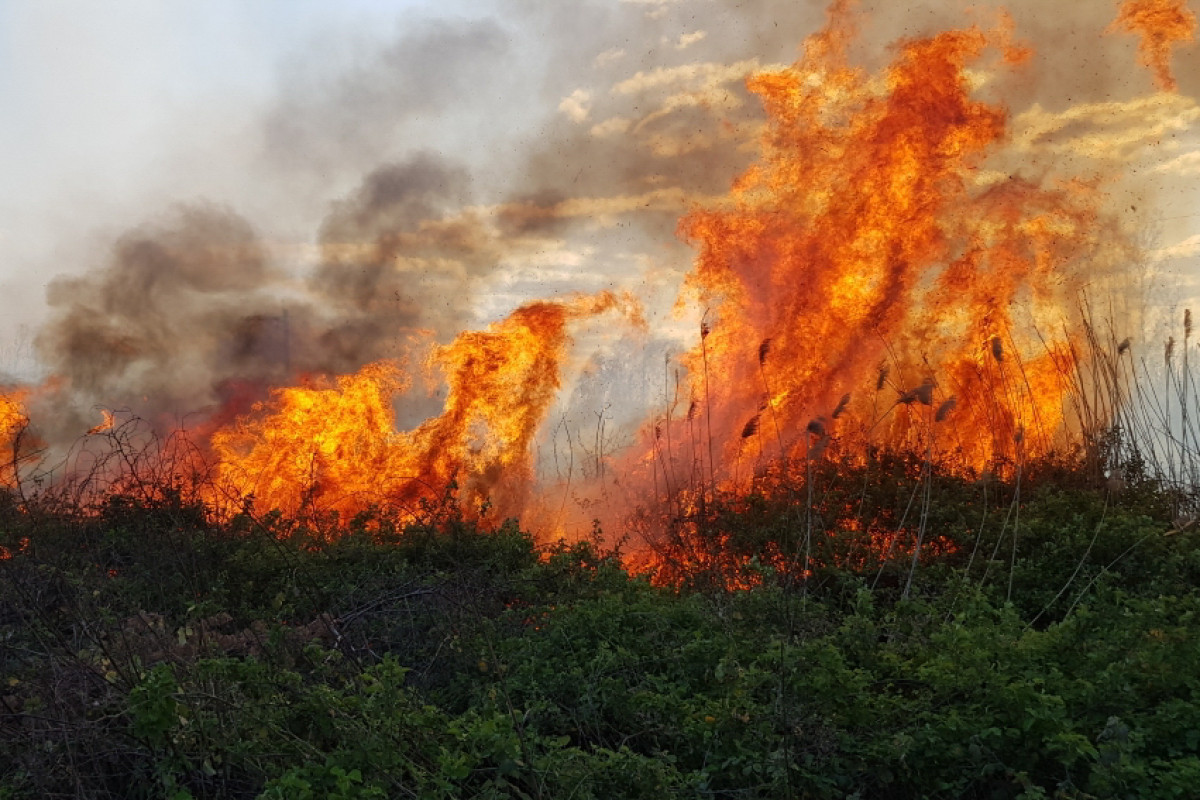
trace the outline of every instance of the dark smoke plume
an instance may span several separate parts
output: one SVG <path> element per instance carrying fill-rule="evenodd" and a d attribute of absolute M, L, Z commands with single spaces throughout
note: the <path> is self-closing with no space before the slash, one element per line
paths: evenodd
<path fill-rule="evenodd" d="M 388 40 L 323 41 L 288 64 L 275 99 L 257 119 L 234 163 L 252 165 L 246 197 L 296 195 L 295 208 L 307 209 L 300 241 L 289 246 L 316 255 L 303 273 L 278 245 L 276 232 L 290 225 L 203 202 L 183 205 L 121 235 L 99 268 L 82 277 L 57 279 L 49 288 L 50 320 L 36 339 L 40 360 L 62 384 L 38 422 L 49 436 L 74 437 L 95 423 L 97 403 L 172 424 L 187 414 L 236 414 L 271 389 L 313 375 L 341 375 L 379 358 L 417 356 L 413 341 L 445 340 L 479 322 L 481 301 L 495 317 L 525 300 L 561 291 L 632 288 L 671 303 L 693 253 L 673 234 L 678 218 L 689 206 L 721 193 L 753 157 L 761 107 L 744 86 L 745 73 L 794 60 L 799 42 L 822 22 L 827 1 L 755 0 L 744 3 L 618 3 L 602 0 L 553 3 L 516 0 L 495 20 L 411 21 Z M 1020 0 L 1012 6 L 1017 30 L 1039 53 L 1027 75 L 1066 75 L 1051 82 L 1017 76 L 1019 106 L 1038 101 L 1049 108 L 1104 99 L 1120 62 L 1111 52 L 1132 44 L 1096 37 L 1111 18 L 1109 4 L 1070 4 L 1048 25 L 1042 3 Z M 968 21 L 957 4 L 864 3 L 859 59 L 869 69 L 891 57 L 885 42 Z M 629 379 L 644 394 L 670 394 L 657 366 Z M 1096 52 L 1094 69 L 1070 71 L 1085 39 Z M 1196 83 L 1183 60 L 1176 66 L 1186 92 Z M 641 344 L 647 353 L 671 350 L 665 340 Z M 1194 66 L 1200 49 L 1178 56 Z M 667 312 L 647 301 L 650 317 Z"/>
<path fill-rule="evenodd" d="M 484 221 L 464 209 L 470 199 L 468 172 L 425 152 L 403 163 L 384 165 L 369 173 L 351 196 L 336 203 L 321 228 L 322 263 L 308 279 L 309 289 L 336 318 L 319 339 L 334 359 L 325 367 L 332 371 L 344 370 L 390 354 L 381 347 L 398 334 L 425 327 L 444 337 L 457 331 L 470 315 L 471 283 L 494 266 L 506 247 Z"/>
<path fill-rule="evenodd" d="M 273 373 L 282 377 L 284 340 L 273 317 L 279 317 L 279 301 L 265 292 L 279 280 L 249 223 L 232 212 L 215 206 L 195 205 L 178 207 L 159 222 L 129 231 L 118 239 L 104 268 L 83 277 L 54 280 L 46 293 L 53 317 L 37 337 L 36 345 L 42 361 L 84 408 L 96 402 L 160 413 L 188 414 L 214 401 L 214 387 L 226 379 Z M 73 415 L 95 416 L 66 403 L 59 411 L 75 410 Z"/>
<path fill-rule="evenodd" d="M 320 232 L 322 261 L 302 285 L 293 286 L 246 221 L 229 210 L 200 205 L 180 207 L 154 224 L 132 230 L 119 239 L 105 268 L 84 277 L 54 281 L 47 296 L 55 315 L 37 339 L 44 363 L 85 406 L 97 402 L 134 409 L 145 416 L 173 418 L 226 402 L 234 385 L 243 400 L 261 397 L 270 386 L 287 384 L 306 374 L 345 374 L 373 360 L 401 355 L 406 340 L 424 330 L 446 336 L 456 331 L 467 314 L 472 281 L 494 264 L 505 246 L 487 226 L 462 210 L 469 198 L 467 172 L 426 153 L 402 163 L 383 166 L 370 173 L 350 196 L 335 203 Z"/>

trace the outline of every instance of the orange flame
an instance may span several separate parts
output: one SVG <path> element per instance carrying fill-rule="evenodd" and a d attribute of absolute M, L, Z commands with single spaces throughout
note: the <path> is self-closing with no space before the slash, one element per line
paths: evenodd
<path fill-rule="evenodd" d="M 723 206 L 692 211 L 680 224 L 681 234 L 701 249 L 686 286 L 717 316 L 688 360 L 696 396 L 707 400 L 718 474 L 749 453 L 782 458 L 828 444 L 826 415 L 847 416 L 835 426 L 879 445 L 910 446 L 931 436 L 935 423 L 966 465 L 979 466 L 1004 454 L 1049 452 L 1062 429 L 1070 376 L 1070 340 L 1059 331 L 1080 287 L 1078 263 L 1094 243 L 1097 195 L 1081 184 L 1046 190 L 1015 176 L 990 184 L 977 178 L 985 157 L 1004 142 L 1006 110 L 974 99 L 966 68 L 996 46 L 1003 66 L 1020 63 L 1029 52 L 1010 43 L 1007 19 L 994 33 L 973 28 L 906 42 L 880 80 L 846 64 L 845 50 L 854 33 L 848 2 L 836 2 L 828 28 L 810 38 L 795 66 L 751 77 L 747 86 L 761 97 L 769 118 L 759 162 L 740 177 Z"/>
<path fill-rule="evenodd" d="M 1084 275 L 1082 265 L 1109 231 L 1097 223 L 1101 197 L 1094 187 L 1077 181 L 1047 188 L 1016 174 L 997 175 L 989 162 L 1006 144 L 1007 111 L 975 94 L 977 76 L 1018 67 L 1031 53 L 1012 41 L 1012 22 L 1004 16 L 994 30 L 966 29 L 903 42 L 889 68 L 874 76 L 848 63 L 855 30 L 850 0 L 833 0 L 828 27 L 808 39 L 798 63 L 748 80 L 768 115 L 759 158 L 719 204 L 693 210 L 680 222 L 679 233 L 699 249 L 680 304 L 696 300 L 708 308 L 696 347 L 684 358 L 689 377 L 688 410 L 646 426 L 644 447 L 628 458 L 629 483 L 662 486 L 682 524 L 704 516 L 691 512 L 718 497 L 716 482 L 737 490 L 742 468 L 788 478 L 786 465 L 803 457 L 810 465 L 829 449 L 855 454 L 875 445 L 938 452 L 938 463 L 973 468 L 1049 453 L 1062 443 L 1079 345 L 1069 323 Z M 533 439 L 555 401 L 575 322 L 612 311 L 642 325 L 632 298 L 603 293 L 527 304 L 483 330 L 465 332 L 430 354 L 427 367 L 444 375 L 447 393 L 442 413 L 407 432 L 396 429 L 396 410 L 411 382 L 396 361 L 378 361 L 349 374 L 278 390 L 233 422 L 210 417 L 210 447 L 215 463 L 205 499 L 224 511 L 250 497 L 258 508 L 350 516 L 379 505 L 416 517 L 456 482 L 469 513 L 487 502 L 505 516 L 526 510 L 533 486 Z M 1142 56 L 1173 87 L 1167 61 L 1172 45 L 1192 38 L 1196 21 L 1179 0 L 1128 0 L 1114 26 L 1143 33 Z M 761 563 L 795 571 L 795 558 L 770 553 L 730 564 L 729 585 L 750 585 Z M 19 395 L 0 396 L 0 435 L 13 447 L 26 421 Z M 875 546 L 898 552 L 904 542 L 868 531 Z M 91 434 L 113 429 L 109 413 Z M 186 451 L 178 462 L 195 467 Z"/>
<path fill-rule="evenodd" d="M 1194 41 L 1197 25 L 1196 15 L 1187 7 L 1185 0 L 1126 0 L 1121 6 L 1117 18 L 1108 28 L 1108 32 L 1123 31 L 1137 35 L 1141 38 L 1138 47 L 1141 63 L 1154 73 L 1156 83 L 1162 91 L 1177 91 L 1177 82 L 1170 68 L 1170 58 L 1172 49 L 1179 44 Z"/>
<path fill-rule="evenodd" d="M 114 427 L 115 422 L 113 413 L 106 409 L 101 409 L 102 418 L 102 422 L 93 427 L 88 430 L 86 435 L 95 435 L 106 432 L 111 431 Z"/>
<path fill-rule="evenodd" d="M 20 460 L 20 438 L 29 421 L 23 404 L 29 392 L 20 389 L 6 393 L 0 392 L 0 487 L 11 488 L 15 486 L 17 478 L 17 466 Z"/>
<path fill-rule="evenodd" d="M 409 432 L 396 432 L 393 403 L 408 385 L 395 363 L 377 362 L 331 384 L 278 389 L 270 402 L 256 406 L 256 413 L 212 434 L 220 496 L 236 498 L 252 495 L 259 506 L 294 512 L 307 504 L 318 510 L 353 514 L 382 503 L 416 511 L 418 501 L 439 496 L 450 482 L 456 480 L 470 502 L 492 502 L 504 514 L 521 509 L 532 475 L 531 442 L 559 388 L 561 362 L 570 339 L 567 327 L 574 320 L 616 310 L 636 321 L 639 315 L 633 300 L 606 292 L 598 295 L 529 303 L 483 331 L 463 332 L 454 342 L 433 352 L 429 364 L 444 373 L 449 386 L 444 412 Z"/>

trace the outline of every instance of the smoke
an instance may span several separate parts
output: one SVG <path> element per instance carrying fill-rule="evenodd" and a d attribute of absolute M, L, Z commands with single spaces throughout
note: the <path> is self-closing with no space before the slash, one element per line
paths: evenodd
<path fill-rule="evenodd" d="M 68 438 L 96 422 L 95 405 L 130 409 L 166 425 L 195 412 L 227 415 L 306 375 L 339 376 L 380 358 L 420 359 L 420 345 L 497 318 L 530 298 L 629 287 L 639 294 L 660 338 L 636 343 L 652 357 L 630 359 L 607 350 L 592 366 L 615 386 L 638 385 L 639 392 L 603 392 L 593 386 L 577 393 L 580 402 L 618 403 L 670 391 L 658 365 L 678 346 L 671 309 L 694 254 L 674 233 L 681 215 L 721 194 L 754 158 L 763 119 L 759 103 L 744 87 L 747 74 L 795 60 L 798 43 L 824 20 L 826 0 L 725 2 L 580 2 L 553 4 L 519 0 L 488 19 L 404 20 L 390 36 L 373 31 L 328 31 L 282 65 L 274 94 L 262 107 L 229 109 L 238 122 L 210 140 L 183 140 L 158 177 L 145 179 L 144 208 L 163 209 L 130 217 L 99 263 L 79 262 L 47 287 L 48 320 L 35 340 L 39 359 L 60 386 L 41 425 Z M 1152 81 L 1134 70 L 1136 41 L 1099 36 L 1113 18 L 1116 3 L 1068 4 L 1048 19 L 1044 3 L 1022 0 L 1011 7 L 1017 38 L 1034 45 L 1037 62 L 1012 77 L 981 76 L 981 93 L 1002 93 L 1020 108 L 1037 104 L 1051 114 L 1068 104 L 1128 97 Z M 872 70 L 893 55 L 887 43 L 965 21 L 995 27 L 995 12 L 965 18 L 958 3 L 862 3 L 853 60 Z M 1181 92 L 1195 91 L 1197 49 L 1175 53 Z M 1033 151 L 1027 167 L 1049 173 L 1052 160 Z M 85 218 L 61 234 L 68 240 L 97 222 Z M 624 361 L 639 373 L 621 378 L 613 365 Z"/>
<path fill-rule="evenodd" d="M 275 100 L 264 113 L 259 134 L 261 163 L 294 187 L 328 191 L 328 176 L 363 175 L 393 160 L 404 158 L 415 144 L 438 142 L 439 146 L 454 141 L 454 130 L 472 110 L 468 107 L 484 88 L 496 85 L 494 71 L 511 69 L 512 53 L 501 26 L 493 20 L 406 21 L 390 39 L 378 40 L 359 34 L 335 36 L 327 34 L 312 42 L 312 50 L 297 54 L 287 62 Z"/>
<path fill-rule="evenodd" d="M 228 209 L 207 205 L 180 206 L 152 223 L 130 230 L 119 238 L 105 267 L 81 277 L 55 279 L 47 292 L 53 316 L 35 342 L 48 368 L 82 404 L 132 409 L 165 423 L 228 401 L 235 386 L 240 404 L 264 395 L 267 387 L 287 384 L 306 374 L 342 375 L 376 359 L 401 356 L 414 335 L 452 336 L 470 314 L 471 283 L 493 266 L 507 244 L 481 220 L 462 210 L 470 196 L 467 170 L 427 153 L 372 170 L 349 196 L 334 203 L 319 232 L 320 262 L 303 281 L 296 281 L 271 261 L 271 254 L 247 220 Z M 71 422 L 91 412 L 76 410 Z"/>
<path fill-rule="evenodd" d="M 468 170 L 429 153 L 420 153 L 405 162 L 381 166 L 365 176 L 360 186 L 348 197 L 335 203 L 319 232 L 323 261 L 308 279 L 309 288 L 346 322 L 328 335 L 341 340 L 337 348 L 352 367 L 385 354 L 378 351 L 378 342 L 391 331 L 427 326 L 441 335 L 454 333 L 470 315 L 471 282 L 494 266 L 503 252 L 504 244 L 478 215 L 464 210 L 470 198 Z"/>
<path fill-rule="evenodd" d="M 101 401 L 111 408 L 137 408 L 155 413 L 186 413 L 199 410 L 214 400 L 213 390 L 222 380 L 279 370 L 282 339 L 271 327 L 266 309 L 279 304 L 265 294 L 279 278 L 250 224 L 233 212 L 215 205 L 182 205 L 155 223 L 133 229 L 119 237 L 104 268 L 79 278 L 55 278 L 46 290 L 52 318 L 35 339 L 42 362 L 77 402 L 57 405 L 66 418 L 47 422 L 57 428 L 91 417 L 83 408 Z"/>

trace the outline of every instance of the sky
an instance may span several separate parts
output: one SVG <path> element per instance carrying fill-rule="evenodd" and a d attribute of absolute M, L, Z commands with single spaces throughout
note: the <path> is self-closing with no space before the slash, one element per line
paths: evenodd
<path fill-rule="evenodd" d="M 635 291 L 664 325 L 692 251 L 674 235 L 675 221 L 690 205 L 723 193 L 752 157 L 761 112 L 742 84 L 747 74 L 795 59 L 800 41 L 822 23 L 824 3 L 816 0 L 638 0 L 397 2 L 290 0 L 163 3 L 146 0 L 7 0 L 0 4 L 0 342 L 0 370 L 19 376 L 72 367 L 46 356 L 68 323 L 96 309 L 78 298 L 105 296 L 133 278 L 119 246 L 131 238 L 185 236 L 180 208 L 209 208 L 245 223 L 266 254 L 263 281 L 222 285 L 260 298 L 262 308 L 342 303 L 373 322 L 377 303 L 320 279 L 322 264 L 353 257 L 354 246 L 404 225 L 403 285 L 420 284 L 410 322 L 440 335 L 495 319 L 530 297 L 609 288 Z M 1137 66 L 1133 37 L 1103 36 L 1117 3 L 1050 4 L 1022 0 L 1011 5 L 1018 35 L 1034 44 L 1036 62 L 1024 78 L 1007 83 L 1014 153 L 1026 169 L 1052 174 L 1106 175 L 1112 215 L 1142 240 L 1149 303 L 1169 316 L 1200 292 L 1195 274 L 1200 266 L 1200 145 L 1195 98 L 1200 90 L 1200 47 L 1176 51 L 1177 94 L 1158 94 L 1148 71 Z M 988 23 L 990 11 L 967 11 L 957 2 L 863 2 L 863 33 L 854 53 L 868 69 L 879 68 L 892 53 L 887 43 L 949 24 Z M 408 188 L 400 205 L 373 206 L 398 180 Z M 381 296 L 398 288 L 373 280 L 360 291 Z M 379 353 L 365 346 L 346 362 Z"/>
<path fill-rule="evenodd" d="M 96 264 L 87 251 L 103 245 L 121 225 L 135 224 L 156 206 L 206 196 L 222 201 L 247 199 L 264 206 L 274 201 L 272 190 L 245 185 L 253 170 L 241 139 L 255 135 L 263 110 L 278 102 L 278 91 L 314 50 L 331 63 L 326 43 L 372 39 L 375 32 L 399 30 L 406 18 L 429 15 L 430 3 L 356 0 L 334 3 L 299 0 L 246 3 L 227 0 L 192 4 L 120 0 L 107 3 L 17 0 L 0 4 L 0 105 L 5 121 L 0 133 L 0 259 L 0 282 L 7 297 L 20 300 L 3 308 L 5 333 L 11 333 L 13 322 L 34 323 L 44 312 L 44 287 L 56 271 L 77 272 Z M 455 3 L 438 3 L 442 13 L 453 12 Z"/>

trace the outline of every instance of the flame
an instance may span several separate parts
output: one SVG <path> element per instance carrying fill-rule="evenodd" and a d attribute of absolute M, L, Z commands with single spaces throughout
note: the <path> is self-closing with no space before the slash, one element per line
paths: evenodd
<path fill-rule="evenodd" d="M 331 498 L 330 510 L 353 511 L 357 502 L 368 503 L 376 497 L 395 467 L 392 397 L 405 386 L 397 368 L 388 362 L 367 365 L 355 374 L 339 378 L 331 385 L 277 389 L 270 402 L 258 404 L 253 411 L 259 416 L 249 415 L 212 434 L 211 445 L 217 460 L 216 483 L 230 499 L 251 496 L 267 508 L 295 511 L 306 491 L 311 499 L 319 497 Z"/>
<path fill-rule="evenodd" d="M 0 392 L 0 458 L 0 487 L 13 489 L 18 479 L 17 468 L 21 460 L 21 438 L 29 423 L 25 408 L 25 401 L 29 393 L 21 388 L 7 392 Z"/>
<path fill-rule="evenodd" d="M 485 330 L 463 332 L 450 345 L 433 350 L 428 366 L 445 374 L 448 392 L 443 413 L 410 431 L 396 432 L 394 403 L 409 384 L 396 363 L 380 361 L 330 383 L 278 389 L 269 403 L 258 404 L 254 413 L 211 435 L 216 462 L 216 499 L 253 496 L 258 506 L 294 512 L 305 506 L 352 516 L 377 504 L 407 509 L 416 517 L 420 501 L 438 497 L 453 480 L 471 503 L 491 502 L 504 514 L 521 510 L 533 473 L 531 442 L 555 397 L 572 321 L 616 310 L 637 323 L 639 311 L 630 297 L 608 293 L 526 304 Z"/>
<path fill-rule="evenodd" d="M 678 304 L 706 309 L 696 345 L 685 355 L 687 411 L 647 421 L 641 447 L 630 448 L 620 485 L 661 498 L 694 562 L 720 573 L 723 586 L 753 586 L 763 565 L 807 577 L 814 567 L 781 550 L 727 555 L 737 543 L 712 523 L 711 505 L 748 496 L 744 483 L 795 488 L 791 464 L 850 464 L 874 446 L 921 454 L 948 472 L 987 469 L 1052 452 L 1067 441 L 1072 388 L 1081 382 L 1077 354 L 1084 331 L 1070 323 L 1083 282 L 1104 277 L 1095 256 L 1112 231 L 1098 213 L 1104 199 L 1095 185 L 1080 181 L 1045 185 L 1016 173 L 996 175 L 1007 141 L 1008 112 L 978 95 L 979 78 L 1020 69 L 1032 53 L 1013 39 L 1012 20 L 1002 15 L 993 29 L 967 28 L 901 42 L 891 65 L 876 75 L 851 65 L 847 53 L 857 34 L 851 0 L 833 0 L 826 28 L 809 38 L 794 66 L 753 75 L 746 85 L 761 101 L 767 117 L 757 161 L 733 185 L 727 197 L 689 211 L 678 230 L 698 251 Z M 347 517 L 381 506 L 417 519 L 454 484 L 468 514 L 490 505 L 503 517 L 529 511 L 534 489 L 533 441 L 557 398 L 576 323 L 613 313 L 644 326 L 633 298 L 607 292 L 527 303 L 483 330 L 467 331 L 429 353 L 426 369 L 445 378 L 443 411 L 411 430 L 398 430 L 396 409 L 413 387 L 400 361 L 376 361 L 346 375 L 308 378 L 302 385 L 280 388 L 242 414 L 261 382 L 224 384 L 225 407 L 204 424 L 213 468 L 205 472 L 205 499 L 221 513 L 247 507 Z M 1179 0 L 1128 0 L 1113 26 L 1142 34 L 1142 54 L 1164 88 L 1175 87 L 1167 65 L 1171 47 L 1194 36 L 1195 19 Z M 911 530 L 875 527 L 846 513 L 838 525 L 862 536 L 868 551 L 920 555 Z M 14 450 L 26 420 L 19 395 L 0 396 L 0 433 Z M 177 463 L 200 471 L 189 451 L 161 450 L 159 463 Z M 557 510 L 546 504 L 553 529 L 564 531 L 570 479 Z M 609 497 L 606 485 L 595 503 L 576 502 L 589 523 Z M 622 523 L 640 512 L 650 528 L 652 511 L 622 507 Z M 89 434 L 114 430 L 109 412 Z M 125 448 L 121 428 L 103 439 Z"/>
<path fill-rule="evenodd" d="M 106 432 L 111 431 L 114 427 L 115 422 L 113 413 L 106 409 L 101 409 L 102 421 L 88 430 L 86 435 L 95 435 Z"/>
<path fill-rule="evenodd" d="M 1197 25 L 1196 15 L 1187 7 L 1185 0 L 1125 0 L 1119 10 L 1117 19 L 1109 26 L 1108 32 L 1124 31 L 1141 37 L 1138 48 L 1141 63 L 1153 72 L 1156 83 L 1161 90 L 1170 92 L 1177 91 L 1177 82 L 1170 68 L 1170 58 L 1172 49 L 1179 44 L 1194 41 Z"/>
<path fill-rule="evenodd" d="M 681 235 L 700 249 L 686 288 L 713 312 L 688 360 L 694 395 L 705 401 L 718 475 L 747 456 L 786 458 L 828 443 L 826 416 L 837 407 L 841 438 L 900 448 L 937 435 L 968 466 L 978 467 L 1023 445 L 1025 455 L 1050 452 L 1063 431 L 1072 339 L 1060 331 L 1080 286 L 1081 262 L 1095 244 L 1097 192 L 1079 183 L 1044 189 L 1015 175 L 997 184 L 978 179 L 985 158 L 1004 143 L 1007 117 L 1004 108 L 974 99 L 967 68 L 995 48 L 1005 69 L 1026 60 L 1030 51 L 1011 43 L 1007 18 L 992 32 L 971 28 L 905 42 L 891 66 L 877 78 L 847 64 L 845 51 L 855 32 L 848 1 L 833 4 L 828 28 L 808 39 L 801 59 L 791 67 L 753 76 L 747 86 L 760 97 L 769 117 L 760 160 L 737 180 L 724 204 L 693 210 L 680 224 Z M 882 362 L 889 377 L 876 379 Z"/>

